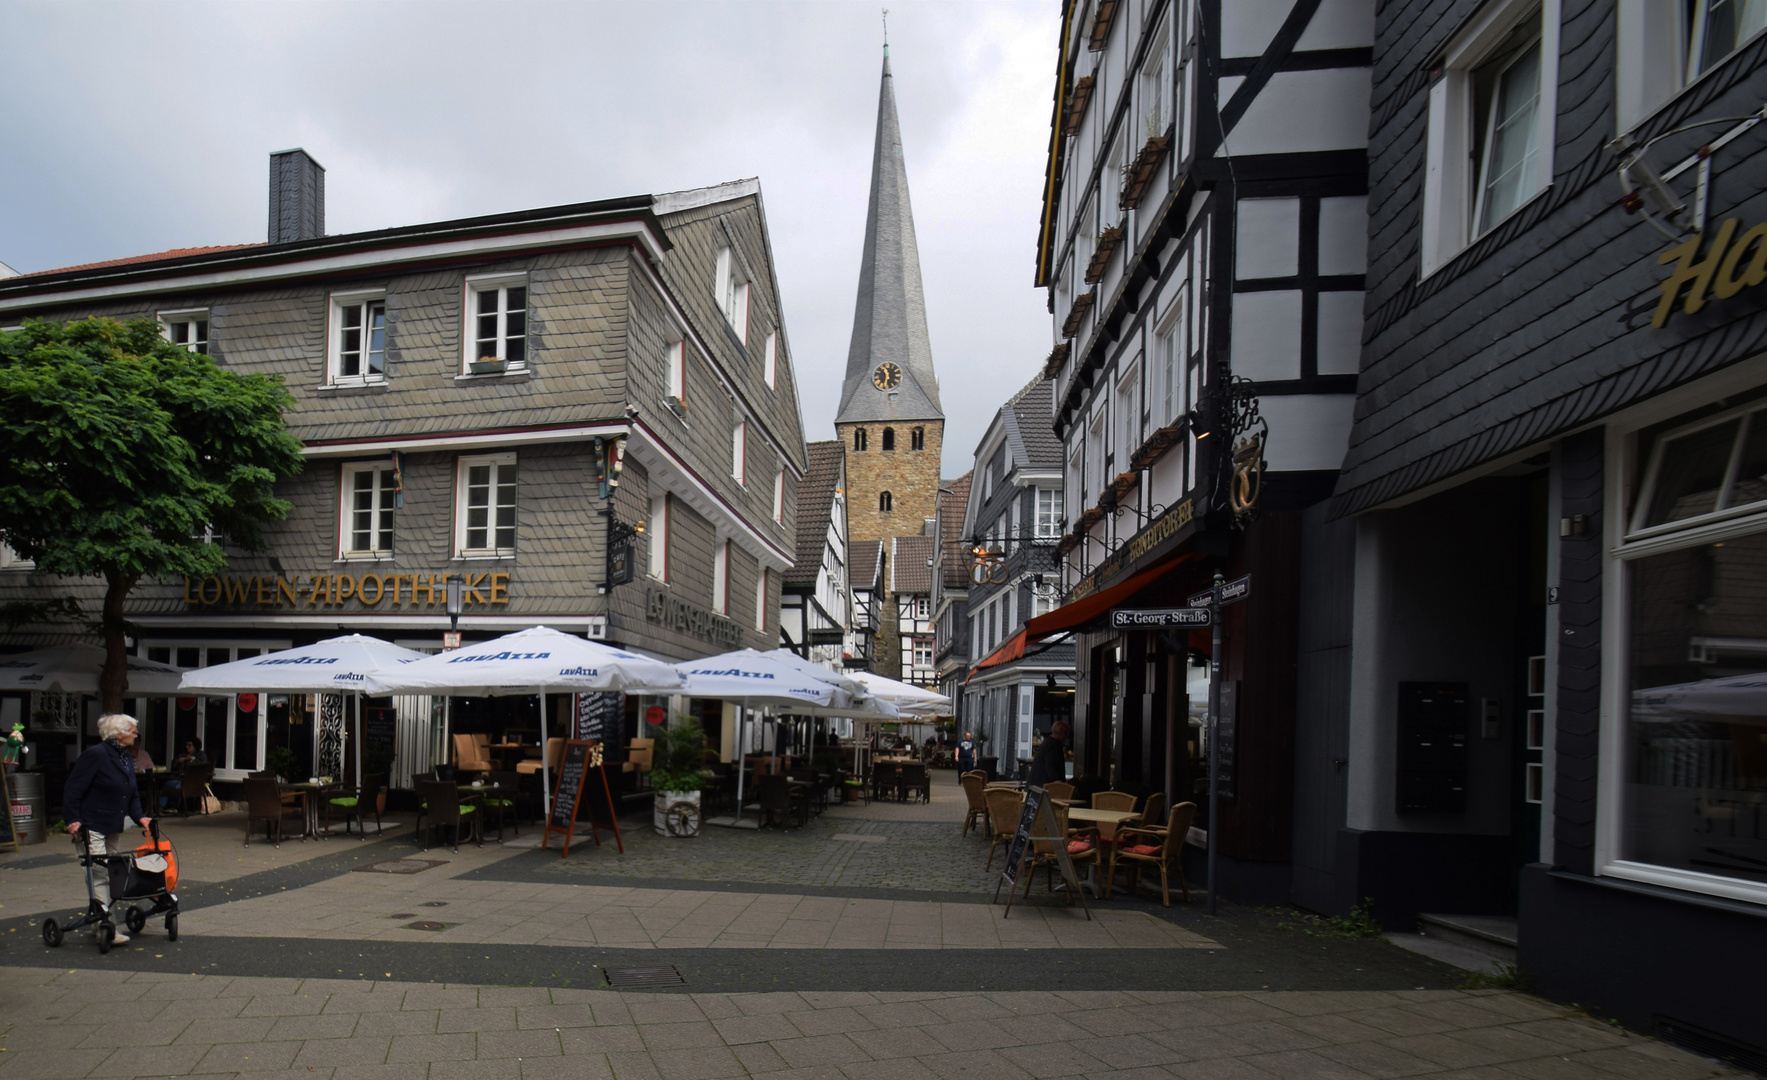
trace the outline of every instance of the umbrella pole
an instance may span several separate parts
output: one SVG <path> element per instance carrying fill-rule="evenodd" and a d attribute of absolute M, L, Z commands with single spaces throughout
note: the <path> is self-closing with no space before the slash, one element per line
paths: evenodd
<path fill-rule="evenodd" d="M 736 795 L 736 803 L 733 819 L 733 827 L 740 823 L 744 806 L 744 784 L 746 768 L 746 753 L 745 730 L 747 718 L 747 709 L 745 701 L 739 708 L 738 722 L 736 736 L 736 761 L 738 772 L 738 785 Z"/>
<path fill-rule="evenodd" d="M 355 695 L 355 771 L 355 785 L 359 793 L 362 783 L 362 727 L 363 721 L 361 692 L 357 691 Z"/>
<path fill-rule="evenodd" d="M 548 735 L 546 719 L 545 695 L 542 690 L 538 693 L 539 701 L 540 725 L 540 740 L 542 751 L 542 768 L 543 806 L 548 820 L 550 822 L 552 790 L 550 780 L 548 744 Z M 571 829 L 566 829 L 566 839 L 568 844 Z"/>

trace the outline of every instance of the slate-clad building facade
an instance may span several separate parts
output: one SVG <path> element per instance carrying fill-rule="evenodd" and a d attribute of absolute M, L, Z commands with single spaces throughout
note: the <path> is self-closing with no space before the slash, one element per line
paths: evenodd
<path fill-rule="evenodd" d="M 232 369 L 280 376 L 295 400 L 287 424 L 306 446 L 307 469 L 277 491 L 294 506 L 261 555 L 231 554 L 225 573 L 202 581 L 143 581 L 132 594 L 126 617 L 140 629 L 139 651 L 185 666 L 204 666 L 356 630 L 426 649 L 441 646 L 447 580 L 466 583 L 460 630 L 472 641 L 540 623 L 677 659 L 779 643 L 782 574 L 794 564 L 796 491 L 807 465 L 794 380 L 758 181 L 354 234 L 324 236 L 321 205 L 292 209 L 273 200 L 322 197 L 323 172 L 302 151 L 273 158 L 274 168 L 296 168 L 300 183 L 273 184 L 272 227 L 305 231 L 273 243 L 175 253 L 8 278 L 0 283 L 0 325 L 101 316 L 158 319 L 168 336 Z M 302 748 L 298 702 L 260 694 L 179 702 L 170 714 L 149 712 L 148 746 L 157 759 L 180 738 L 198 733 L 225 780 L 263 767 L 268 747 Z M 49 579 L 16 562 L 0 571 L 0 601 L 74 595 L 95 609 L 98 583 Z M 631 543 L 631 581 L 610 578 L 609 538 L 642 523 Z M 22 627 L 6 643 L 36 646 L 76 632 L 66 625 Z M 429 722 L 428 703 L 399 699 L 396 720 L 416 733 Z"/>
<path fill-rule="evenodd" d="M 1063 454 L 1062 607 L 1028 622 L 1028 642 L 1075 632 L 1074 773 L 1170 793 L 1172 804 L 1204 799 L 1208 633 L 1110 628 L 1111 609 L 1175 607 L 1208 585 L 1215 572 L 1254 578 L 1250 599 L 1229 609 L 1222 679 L 1235 688 L 1234 778 L 1211 830 L 1220 847 L 1224 891 L 1245 899 L 1287 896 L 1290 852 L 1300 513 L 1329 497 L 1342 456 L 1355 394 L 1363 306 L 1368 113 L 1374 3 L 1370 0 L 1073 0 L 1064 7 L 1036 276 L 1048 291 L 1054 348 L 1046 362 L 1053 427 Z M 1230 502 L 1237 469 L 1241 491 L 1256 498 L 1255 514 L 1237 514 Z"/>
<path fill-rule="evenodd" d="M 1420 912 L 1516 916 L 1520 967 L 1545 992 L 1714 1054 L 1767 1062 L 1759 981 L 1743 958 L 1767 954 L 1767 319 L 1767 128 L 1754 125 L 1767 93 L 1762 13 L 1718 0 L 1401 0 L 1378 9 L 1371 132 L 1367 319 L 1354 424 L 1333 500 L 1304 514 L 1299 730 L 1296 767 L 1295 898 L 1330 912 L 1371 896 L 1384 923 L 1408 926 Z"/>

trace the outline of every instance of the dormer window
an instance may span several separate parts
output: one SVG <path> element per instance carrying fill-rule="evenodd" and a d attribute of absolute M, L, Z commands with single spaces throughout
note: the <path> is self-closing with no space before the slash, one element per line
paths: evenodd
<path fill-rule="evenodd" d="M 525 370 L 527 336 L 526 317 L 528 309 L 527 278 L 524 273 L 467 279 L 467 374 L 480 375 Z"/>
<path fill-rule="evenodd" d="M 714 289 L 714 297 L 732 329 L 740 340 L 746 345 L 749 299 L 749 283 L 744 277 L 731 248 L 725 247 L 719 250 L 716 261 Z"/>
<path fill-rule="evenodd" d="M 192 352 L 206 355 L 209 351 L 209 314 L 207 309 L 160 312 L 158 317 L 163 333 L 167 340 Z"/>

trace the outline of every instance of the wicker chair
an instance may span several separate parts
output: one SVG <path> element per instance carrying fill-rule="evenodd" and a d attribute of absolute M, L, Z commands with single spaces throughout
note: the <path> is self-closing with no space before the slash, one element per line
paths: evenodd
<path fill-rule="evenodd" d="M 760 775 L 756 782 L 757 799 L 764 823 L 770 824 L 775 814 L 780 814 L 782 823 L 795 815 L 799 827 L 806 825 L 808 818 L 807 803 L 801 796 L 797 796 L 787 777 L 783 775 Z"/>
<path fill-rule="evenodd" d="M 333 812 L 337 811 L 345 819 L 346 835 L 350 834 L 349 822 L 354 819 L 358 827 L 357 832 L 359 839 L 366 839 L 364 813 L 371 813 L 376 818 L 377 834 L 382 827 L 378 806 L 380 792 L 384 786 L 386 778 L 382 773 L 365 775 L 359 788 L 345 790 L 328 798 L 324 807 L 325 817 L 324 827 L 325 835 L 330 836 L 330 825 Z"/>
<path fill-rule="evenodd" d="M 1125 792 L 1111 791 L 1101 791 L 1093 794 L 1091 801 L 1091 809 L 1124 812 L 1133 812 L 1137 799 L 1134 795 Z"/>
<path fill-rule="evenodd" d="M 899 779 L 900 775 L 900 766 L 892 763 L 874 763 L 873 768 L 872 787 L 875 798 L 882 798 L 887 794 L 898 798 L 900 789 Z"/>
<path fill-rule="evenodd" d="M 960 776 L 960 782 L 968 801 L 968 809 L 961 836 L 966 837 L 969 830 L 979 819 L 981 823 L 981 831 L 986 832 L 989 821 L 990 807 L 985 798 L 986 775 L 979 771 L 971 771 Z"/>
<path fill-rule="evenodd" d="M 917 795 L 925 802 L 930 802 L 930 779 L 925 763 L 916 761 L 902 766 L 898 782 L 899 790 L 906 796 L 910 793 Z"/>
<path fill-rule="evenodd" d="M 1166 797 L 1165 792 L 1156 792 L 1148 797 L 1140 817 L 1140 824 L 1144 827 L 1161 827 L 1164 822 L 1164 816 Z"/>
<path fill-rule="evenodd" d="M 418 791 L 422 800 L 419 819 L 424 848 L 428 848 L 428 832 L 423 828 L 432 829 L 438 826 L 449 825 L 453 827 L 453 850 L 458 853 L 462 827 L 471 830 L 472 816 L 479 809 L 472 805 L 461 805 L 458 786 L 450 780 L 420 784 Z"/>
<path fill-rule="evenodd" d="M 1023 808 L 1024 797 L 1021 793 L 1006 789 L 996 789 L 985 792 L 988 816 L 993 832 L 985 872 L 991 868 L 992 859 L 996 849 L 1010 846 L 1016 832 L 1017 823 Z"/>
<path fill-rule="evenodd" d="M 1047 797 L 1066 801 L 1071 800 L 1074 792 L 1074 785 L 1066 781 L 1057 781 L 1044 786 L 1044 790 Z"/>
<path fill-rule="evenodd" d="M 1025 894 L 1028 898 L 1032 879 L 1038 866 L 1045 867 L 1049 891 L 1053 892 L 1055 879 L 1059 865 L 1055 847 L 1056 843 L 1067 843 L 1069 861 L 1077 868 L 1084 865 L 1101 866 L 1101 848 L 1096 831 L 1091 829 L 1069 830 L 1068 807 L 1056 803 L 1053 808 L 1059 835 L 1066 837 L 1065 841 L 1041 840 L 1032 841 L 1033 854 L 1030 860 L 1030 870 L 1025 876 Z M 1085 850 L 1077 851 L 1075 845 L 1082 842 L 1088 845 Z"/>
<path fill-rule="evenodd" d="M 265 821 L 267 837 L 278 849 L 283 836 L 282 821 L 291 816 L 301 823 L 300 838 L 305 841 L 305 815 L 303 806 L 285 803 L 277 781 L 269 778 L 248 778 L 243 784 L 247 800 L 248 814 L 246 822 L 245 843 L 248 847 L 253 826 L 260 821 Z"/>
<path fill-rule="evenodd" d="M 1112 848 L 1110 869 L 1106 876 L 1106 890 L 1120 860 L 1132 874 L 1129 889 L 1132 894 L 1139 886 L 1141 872 L 1144 867 L 1157 866 L 1160 873 L 1163 905 L 1170 907 L 1169 874 L 1176 873 L 1184 900 L 1189 901 L 1188 885 L 1182 870 L 1181 855 L 1191 822 L 1197 810 L 1196 803 L 1184 802 L 1173 807 L 1166 828 L 1132 828 L 1124 830 L 1123 842 Z"/>

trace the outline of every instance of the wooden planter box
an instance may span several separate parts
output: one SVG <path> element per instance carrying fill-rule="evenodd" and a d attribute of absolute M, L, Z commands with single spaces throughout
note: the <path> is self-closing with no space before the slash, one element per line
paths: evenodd
<path fill-rule="evenodd" d="M 1077 134 L 1095 88 L 1095 76 L 1085 76 L 1076 81 L 1070 93 L 1067 114 L 1064 121 L 1064 133 L 1070 136 Z"/>
<path fill-rule="evenodd" d="M 1065 341 L 1055 346 L 1043 367 L 1043 379 L 1054 379 L 1059 373 L 1062 366 L 1066 363 L 1071 351 L 1071 344 Z"/>
<path fill-rule="evenodd" d="M 1125 172 L 1125 183 L 1119 203 L 1121 209 L 1133 209 L 1139 205 L 1157 172 L 1158 167 L 1170 146 L 1170 137 L 1162 135 L 1150 138 Z"/>
<path fill-rule="evenodd" d="M 506 361 L 494 359 L 476 360 L 469 363 L 469 373 L 473 375 L 502 374 L 506 369 Z"/>
<path fill-rule="evenodd" d="M 1064 338 L 1073 338 L 1095 302 L 1095 291 L 1089 291 L 1076 298 L 1062 329 Z"/>
<path fill-rule="evenodd" d="M 1124 233 L 1120 226 L 1113 226 L 1104 230 L 1097 239 L 1097 247 L 1088 264 L 1084 280 L 1089 284 L 1095 284 L 1102 280 L 1111 259 L 1123 241 Z"/>

